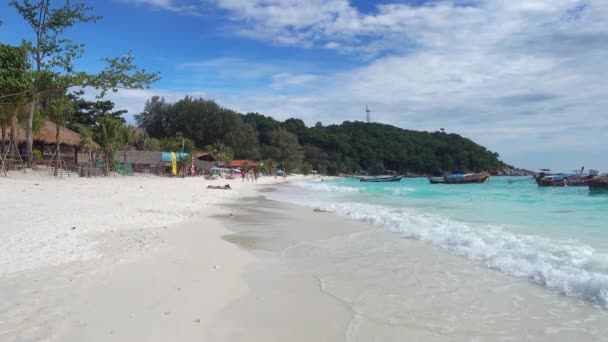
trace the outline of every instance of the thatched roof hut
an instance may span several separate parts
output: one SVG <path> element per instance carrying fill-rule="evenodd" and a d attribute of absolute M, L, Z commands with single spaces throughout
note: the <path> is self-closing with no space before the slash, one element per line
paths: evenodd
<path fill-rule="evenodd" d="M 35 134 L 33 138 L 34 141 L 44 145 L 54 145 L 57 143 L 56 136 L 56 125 L 49 121 L 45 121 L 39 133 Z M 79 146 L 81 137 L 81 135 L 67 128 L 63 127 L 59 129 L 60 131 L 59 141 L 61 145 L 64 145 L 76 147 Z M 18 138 L 20 144 L 25 142 L 26 134 L 24 129 L 20 127 L 19 129 Z M 10 127 L 9 132 L 7 136 L 10 136 Z"/>

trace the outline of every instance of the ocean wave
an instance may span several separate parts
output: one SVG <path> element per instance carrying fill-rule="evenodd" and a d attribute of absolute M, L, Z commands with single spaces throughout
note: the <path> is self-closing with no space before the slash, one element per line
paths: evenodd
<path fill-rule="evenodd" d="M 392 187 L 386 187 L 382 190 L 392 193 L 394 195 L 398 196 L 416 191 L 416 189 L 407 187 L 396 187 L 398 188 Z"/>
<path fill-rule="evenodd" d="M 581 298 L 608 309 L 608 256 L 597 253 L 592 247 L 573 240 L 558 240 L 536 236 L 512 233 L 496 226 L 474 226 L 464 223 L 423 213 L 391 209 L 379 206 L 349 203 L 324 205 L 324 209 L 335 211 L 352 219 L 384 226 L 406 238 L 426 241 L 458 255 L 485 263 L 488 267 L 518 277 L 523 277 L 565 295 Z"/>
<path fill-rule="evenodd" d="M 313 183 L 311 182 L 301 182 L 297 183 L 294 183 L 294 185 L 306 188 L 310 190 L 328 192 L 359 192 L 360 189 L 354 187 L 344 186 L 325 184 L 318 182 Z"/>

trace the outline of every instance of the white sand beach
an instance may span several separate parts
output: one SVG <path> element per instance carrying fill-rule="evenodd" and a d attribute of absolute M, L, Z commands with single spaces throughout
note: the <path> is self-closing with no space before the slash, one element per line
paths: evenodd
<path fill-rule="evenodd" d="M 334 214 L 264 199 L 266 193 L 279 190 L 297 191 L 288 185 L 267 186 L 284 180 L 261 177 L 256 185 L 238 180 L 209 181 L 199 178 L 122 177 L 57 179 L 46 175 L 12 173 L 9 178 L 0 178 L 0 296 L 0 341 L 398 341 L 485 341 L 508 340 L 548 341 L 606 341 L 608 320 L 605 310 L 570 297 L 560 296 L 521 279 L 517 280 L 418 241 L 396 238 L 391 232 Z M 222 185 L 229 182 L 233 190 L 210 190 L 207 185 Z"/>
<path fill-rule="evenodd" d="M 29 171 L 28 175 L 15 172 L 0 181 L 0 341 L 131 341 L 204 340 L 208 329 L 219 309 L 248 291 L 242 276 L 243 268 L 256 259 L 235 245 L 220 239 L 228 232 L 213 215 L 229 214 L 219 204 L 252 195 L 258 185 L 283 181 L 275 178 L 261 178 L 256 185 L 238 180 L 207 181 L 202 178 L 118 177 L 100 178 L 57 178 Z M 206 185 L 222 185 L 228 182 L 234 190 L 207 190 Z"/>

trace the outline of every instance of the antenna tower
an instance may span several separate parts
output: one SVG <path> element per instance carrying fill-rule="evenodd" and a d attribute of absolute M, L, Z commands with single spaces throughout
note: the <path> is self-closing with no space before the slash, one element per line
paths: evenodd
<path fill-rule="evenodd" d="M 370 123 L 370 115 L 371 111 L 366 104 L 366 115 L 367 123 Z"/>

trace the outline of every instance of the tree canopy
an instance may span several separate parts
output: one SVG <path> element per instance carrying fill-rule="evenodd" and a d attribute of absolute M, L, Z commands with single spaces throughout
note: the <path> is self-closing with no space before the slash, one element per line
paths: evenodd
<path fill-rule="evenodd" d="M 489 170 L 508 166 L 499 159 L 499 155 L 458 134 L 441 132 L 424 132 L 404 129 L 384 124 L 346 121 L 339 125 L 324 126 L 320 122 L 311 127 L 306 126 L 302 120 L 293 118 L 282 122 L 258 113 L 241 114 L 233 110 L 219 106 L 215 101 L 188 97 L 171 104 L 159 97 L 152 97 L 146 104 L 143 112 L 135 116 L 138 124 L 153 138 L 160 139 L 172 137 L 179 133 L 192 140 L 195 146 L 201 149 L 220 143 L 231 149 L 237 159 L 261 159 L 291 170 L 306 170 L 311 168 L 331 174 L 362 172 L 378 174 L 388 171 L 403 173 L 409 172 L 426 174 L 446 172 Z"/>
<path fill-rule="evenodd" d="M 32 141 L 34 113 L 47 96 L 65 92 L 72 87 L 93 87 L 99 91 L 99 96 L 103 97 L 108 91 L 117 91 L 122 88 L 145 88 L 159 79 L 158 73 L 151 73 L 134 65 L 134 58 L 131 52 L 115 58 L 104 58 L 105 67 L 97 73 L 89 73 L 77 70 L 75 61 L 81 58 L 84 54 L 84 44 L 73 42 L 65 32 L 77 24 L 96 22 L 102 18 L 93 14 L 93 8 L 82 2 L 65 0 L 14 0 L 9 3 L 16 10 L 31 29 L 33 34 L 30 40 L 24 40 L 23 44 L 29 58 L 28 87 L 12 94 L 0 95 L 0 98 L 23 94 L 29 98 L 30 103 L 26 129 L 26 145 L 28 161 L 32 162 Z"/>

